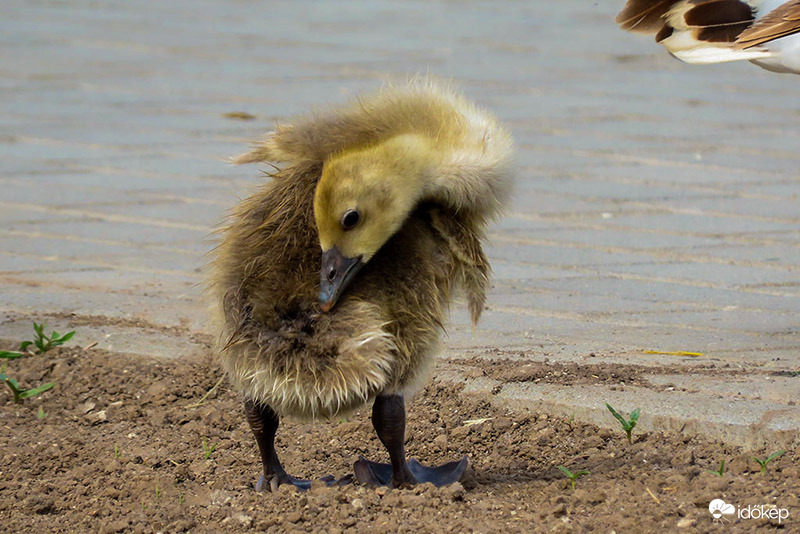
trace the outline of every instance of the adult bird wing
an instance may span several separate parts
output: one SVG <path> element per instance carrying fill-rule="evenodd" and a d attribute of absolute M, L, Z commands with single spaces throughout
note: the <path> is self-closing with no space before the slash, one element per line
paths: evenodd
<path fill-rule="evenodd" d="M 675 4 L 675 0 L 629 0 L 622 10 L 617 16 L 615 21 L 623 30 L 641 33 L 657 33 L 664 25 L 664 16 L 671 8 Z"/>
<path fill-rule="evenodd" d="M 800 0 L 794 0 L 785 3 L 759 19 L 739 35 L 735 44 L 735 48 L 742 49 L 748 49 L 782 37 L 800 33 Z"/>

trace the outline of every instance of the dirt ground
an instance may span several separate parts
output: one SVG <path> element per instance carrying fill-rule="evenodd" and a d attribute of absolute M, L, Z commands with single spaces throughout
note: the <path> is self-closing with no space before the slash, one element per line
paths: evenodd
<path fill-rule="evenodd" d="M 625 435 L 560 418 L 498 411 L 483 400 L 461 394 L 457 387 L 433 383 L 409 405 L 407 449 L 427 465 L 469 455 L 473 468 L 462 484 L 439 489 L 428 486 L 389 491 L 354 485 L 329 488 L 319 484 L 304 494 L 284 486 L 275 494 L 258 494 L 253 489 L 260 467 L 254 442 L 244 420 L 238 395 L 222 383 L 201 402 L 222 376 L 214 361 L 157 361 L 94 350 L 58 349 L 43 355 L 9 362 L 7 372 L 27 387 L 54 380 L 58 386 L 23 404 L 14 404 L 7 390 L 0 395 L 2 428 L 0 436 L 0 515 L 4 532 L 363 532 L 620 532 L 742 532 L 768 530 L 800 532 L 800 456 L 791 450 L 773 462 L 765 475 L 751 458 L 775 451 L 748 451 L 695 437 L 659 433 L 637 434 L 633 445 L 628 444 Z M 289 473 L 312 478 L 330 474 L 340 477 L 352 471 L 352 463 L 359 455 L 387 461 L 364 410 L 340 423 L 299 424 L 288 420 L 279 430 L 277 448 Z M 765 505 L 790 511 L 784 521 L 734 517 L 723 524 L 713 523 L 708 504 L 718 498 L 739 507 Z M 536 365 L 523 368 L 498 365 L 495 375 L 510 380 L 563 381 L 564 376 Z M 557 466 L 590 471 L 572 489 Z M 636 369 L 597 369 L 591 374 L 599 378 L 623 371 L 635 381 Z M 723 478 L 710 473 L 725 458 L 727 467 Z M 203 443 L 214 448 L 206 460 Z M 576 388 L 586 377 L 575 376 Z"/>

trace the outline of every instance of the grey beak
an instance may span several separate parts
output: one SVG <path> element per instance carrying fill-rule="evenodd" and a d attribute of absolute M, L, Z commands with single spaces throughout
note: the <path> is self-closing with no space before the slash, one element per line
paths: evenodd
<path fill-rule="evenodd" d="M 365 264 L 358 258 L 345 257 L 335 246 L 323 253 L 322 258 L 320 276 L 320 290 L 319 299 L 320 307 L 323 312 L 330 311 L 356 274 Z"/>

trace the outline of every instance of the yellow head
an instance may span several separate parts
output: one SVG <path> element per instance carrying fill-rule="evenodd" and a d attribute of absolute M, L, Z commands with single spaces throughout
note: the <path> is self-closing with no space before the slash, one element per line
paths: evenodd
<path fill-rule="evenodd" d="M 425 193 L 425 186 L 436 166 L 436 152 L 429 139 L 417 135 L 407 134 L 393 137 L 378 144 L 336 154 L 324 163 L 321 177 L 315 193 L 314 212 L 323 254 L 320 301 L 323 311 L 329 310 L 355 275 L 402 225 Z"/>

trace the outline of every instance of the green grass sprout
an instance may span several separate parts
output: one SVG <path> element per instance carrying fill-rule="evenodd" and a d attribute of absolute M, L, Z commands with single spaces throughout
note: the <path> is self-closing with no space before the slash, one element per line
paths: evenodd
<path fill-rule="evenodd" d="M 41 420 L 45 418 L 49 415 L 40 405 L 37 412 L 37 419 Z"/>
<path fill-rule="evenodd" d="M 632 431 L 636 426 L 642 410 L 639 407 L 631 412 L 627 420 L 614 409 L 610 404 L 606 403 L 605 406 L 619 422 L 626 433 L 629 443 L 632 444 Z"/>
<path fill-rule="evenodd" d="M 209 460 L 212 454 L 218 445 L 220 443 L 216 443 L 210 446 L 208 444 L 204 436 L 202 439 L 202 444 L 205 460 Z"/>
<path fill-rule="evenodd" d="M 48 336 L 43 332 L 46 327 L 45 323 L 39 324 L 33 321 L 33 327 L 36 335 L 33 341 L 23 341 L 20 345 L 19 351 L 22 352 L 28 351 L 31 345 L 36 347 L 35 354 L 43 354 L 55 347 L 62 345 L 69 340 L 75 335 L 75 330 L 62 335 L 55 331 Z"/>
<path fill-rule="evenodd" d="M 712 470 L 706 469 L 707 472 L 714 474 L 720 477 L 724 477 L 724 472 L 725 460 L 723 459 L 720 463 L 719 468 L 716 470 Z"/>
<path fill-rule="evenodd" d="M 32 323 L 36 335 L 34 340 L 25 341 L 21 343 L 18 351 L 0 351 L 0 360 L 10 360 L 22 358 L 32 354 L 38 355 L 43 354 L 53 348 L 62 345 L 76 334 L 74 330 L 63 335 L 54 330 L 49 337 L 44 332 L 45 324 Z M 12 392 L 14 402 L 18 404 L 29 398 L 36 396 L 54 387 L 56 383 L 48 383 L 29 389 L 21 388 L 18 381 L 5 373 L 7 362 L 4 362 L 0 370 L 0 381 L 4 382 Z M 31 345 L 36 346 L 36 350 L 30 350 Z M 46 412 L 41 411 L 45 414 L 40 419 L 47 416 Z"/>
<path fill-rule="evenodd" d="M 556 467 L 570 480 L 571 487 L 574 491 L 576 482 L 579 477 L 590 474 L 589 470 L 581 470 L 573 472 L 563 466 L 560 465 Z"/>
<path fill-rule="evenodd" d="M 780 450 L 773 453 L 763 460 L 756 457 L 751 458 L 756 461 L 760 466 L 762 475 L 766 473 L 768 464 L 773 460 L 784 454 L 787 450 Z"/>
<path fill-rule="evenodd" d="M 0 381 L 6 382 L 6 384 L 12 392 L 14 402 L 18 404 L 22 403 L 26 399 L 31 398 L 54 387 L 56 383 L 47 383 L 34 388 L 28 389 L 21 388 L 17 380 L 5 374 L 5 368 L 4 366 L 1 372 L 0 370 Z"/>

